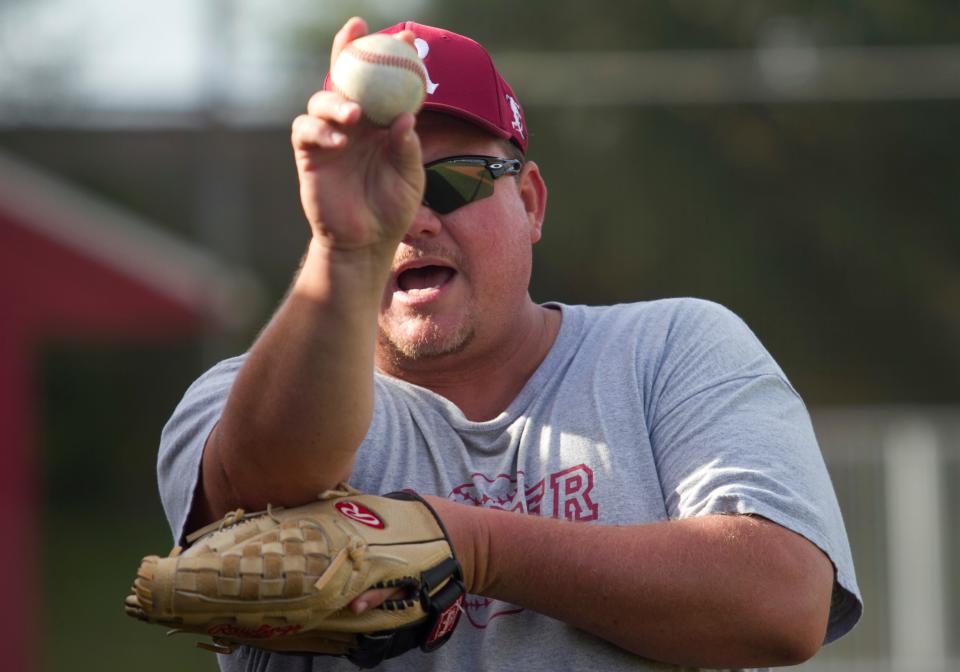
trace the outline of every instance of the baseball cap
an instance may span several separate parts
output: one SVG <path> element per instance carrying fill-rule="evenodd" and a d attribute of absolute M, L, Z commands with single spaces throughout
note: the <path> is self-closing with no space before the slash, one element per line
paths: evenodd
<path fill-rule="evenodd" d="M 514 92 L 497 70 L 488 52 L 476 41 L 450 31 L 407 21 L 376 32 L 392 34 L 405 30 L 414 32 L 417 51 L 427 70 L 427 94 L 422 109 L 458 117 L 476 125 L 495 136 L 512 141 L 525 153 L 528 145 L 528 137 L 524 113 Z M 329 82 L 325 82 L 325 88 L 329 88 Z"/>

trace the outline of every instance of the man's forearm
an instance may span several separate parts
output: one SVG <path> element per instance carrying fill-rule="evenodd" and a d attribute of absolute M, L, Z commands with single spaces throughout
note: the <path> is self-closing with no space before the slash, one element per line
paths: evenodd
<path fill-rule="evenodd" d="M 637 526 L 607 526 L 578 523 L 469 507 L 432 499 L 449 529 L 458 553 L 463 555 L 471 592 L 521 605 L 593 633 L 641 656 L 675 664 L 702 667 L 747 667 L 794 664 L 815 654 L 825 634 L 833 577 L 832 565 L 824 554 L 805 539 L 766 520 L 742 516 L 714 516 Z"/>
<path fill-rule="evenodd" d="M 208 441 L 204 458 L 204 488 L 213 518 L 234 506 L 297 505 L 350 475 L 354 452 L 368 428 L 372 411 L 373 367 L 377 312 L 391 261 L 363 253 L 333 255 L 313 241 L 289 295 L 251 349 L 233 385 L 221 420 Z"/>

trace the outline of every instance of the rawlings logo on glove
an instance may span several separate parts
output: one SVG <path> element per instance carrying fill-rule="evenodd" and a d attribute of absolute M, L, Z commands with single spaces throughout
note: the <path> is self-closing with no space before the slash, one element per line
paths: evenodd
<path fill-rule="evenodd" d="M 384 496 L 365 495 L 345 485 L 322 494 L 317 502 L 300 507 L 247 514 L 239 510 L 187 537 L 188 549 L 175 548 L 168 557 L 144 557 L 126 604 L 126 614 L 144 621 L 212 637 L 214 643 L 197 645 L 222 653 L 229 653 L 242 644 L 275 651 L 345 656 L 361 667 L 370 667 L 413 648 L 431 652 L 449 639 L 458 621 L 464 591 L 461 571 L 444 528 L 432 508 L 417 495 L 405 491 Z M 405 595 L 355 615 L 347 605 L 366 590 L 387 587 L 405 589 Z"/>

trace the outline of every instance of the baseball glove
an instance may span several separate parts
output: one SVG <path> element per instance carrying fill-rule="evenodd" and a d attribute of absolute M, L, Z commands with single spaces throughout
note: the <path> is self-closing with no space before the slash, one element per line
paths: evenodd
<path fill-rule="evenodd" d="M 345 485 L 320 495 L 319 500 L 305 506 L 248 514 L 239 510 L 187 537 L 187 549 L 175 548 L 168 557 L 144 557 L 125 605 L 126 614 L 141 620 L 212 637 L 213 643 L 197 645 L 221 653 L 230 653 L 241 644 L 268 650 L 345 656 L 361 667 L 370 667 L 413 648 L 431 652 L 449 639 L 458 621 L 464 590 L 461 571 L 444 528 L 432 508 L 418 495 L 407 491 L 382 496 L 366 495 Z M 368 589 L 386 587 L 406 589 L 405 595 L 357 615 L 347 608 L 351 601 Z"/>

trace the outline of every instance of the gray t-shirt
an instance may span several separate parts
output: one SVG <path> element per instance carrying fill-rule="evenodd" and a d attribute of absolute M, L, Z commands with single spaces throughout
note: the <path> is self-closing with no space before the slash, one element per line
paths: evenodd
<path fill-rule="evenodd" d="M 509 407 L 492 421 L 471 422 L 450 402 L 431 391 L 378 373 L 375 380 L 375 407 L 371 426 L 357 453 L 351 485 L 374 494 L 408 488 L 470 504 L 585 522 L 627 525 L 721 513 L 758 514 L 804 536 L 829 555 L 837 571 L 826 642 L 850 631 L 863 610 L 842 518 L 805 406 L 776 363 L 741 319 L 717 304 L 689 298 L 604 307 L 545 304 L 563 312 L 561 329 L 551 351 Z M 383 670 L 645 670 L 674 668 L 636 657 L 592 635 L 519 606 L 470 595 L 460 626 L 446 645 L 430 655 L 414 651 L 382 664 Z M 206 439 L 219 417 L 243 358 L 225 360 L 194 382 L 163 431 L 158 468 L 161 496 L 175 539 L 182 537 Z M 295 671 L 356 669 L 344 659 L 272 655 L 244 648 L 231 656 L 220 656 L 222 670 Z M 584 599 L 593 599 L 585 583 Z"/>

